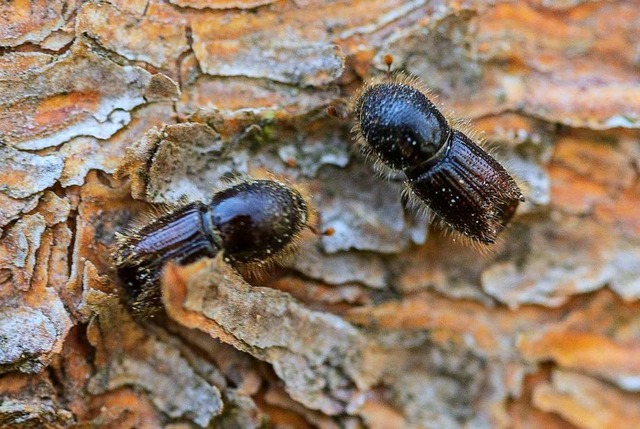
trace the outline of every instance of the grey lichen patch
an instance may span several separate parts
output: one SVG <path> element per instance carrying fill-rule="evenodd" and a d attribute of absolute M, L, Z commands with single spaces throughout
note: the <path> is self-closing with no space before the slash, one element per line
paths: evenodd
<path fill-rule="evenodd" d="M 50 51 L 61 51 L 67 46 L 72 44 L 75 36 L 73 32 L 74 28 L 73 21 L 68 21 L 67 24 L 60 29 L 53 32 L 46 37 L 43 41 L 39 43 L 39 46 L 44 49 Z"/>
<path fill-rule="evenodd" d="M 279 19 L 278 11 L 269 11 L 253 17 L 243 15 L 214 17 L 207 15 L 197 15 L 192 22 L 193 38 L 193 49 L 203 71 L 209 75 L 220 76 L 243 76 L 255 78 L 267 78 L 275 81 L 302 86 L 322 86 L 338 78 L 342 73 L 344 66 L 344 57 L 339 47 L 326 40 L 319 40 L 305 35 L 301 29 L 292 27 L 287 39 L 280 39 L 268 34 Z M 232 30 L 224 34 L 218 30 L 223 26 Z"/>
<path fill-rule="evenodd" d="M 615 248 L 611 250 L 610 264 L 613 269 L 613 276 L 610 281 L 610 287 L 613 290 L 626 301 L 634 301 L 640 298 L 640 243 L 635 243 L 622 241 Z"/>
<path fill-rule="evenodd" d="M 22 309 L 10 308 L 0 308 L 0 373 L 15 370 L 30 373 L 35 373 L 41 371 L 47 362 L 38 358 L 44 356 L 52 350 L 56 341 L 57 333 L 56 326 L 41 311 L 27 308 Z"/>
<path fill-rule="evenodd" d="M 341 75 L 344 65 L 343 55 L 337 46 L 327 43 L 310 43 L 301 41 L 283 45 L 264 45 L 259 43 L 249 46 L 243 51 L 241 56 L 234 58 L 229 62 L 221 61 L 213 61 L 207 50 L 211 43 L 194 35 L 194 50 L 204 72 L 214 76 L 243 76 L 255 78 L 267 78 L 275 81 L 302 86 L 321 86 L 332 82 Z M 263 58 L 257 62 L 255 58 Z"/>
<path fill-rule="evenodd" d="M 384 288 L 387 283 L 387 272 L 385 264 L 381 257 L 373 253 L 352 251 L 333 254 L 325 254 L 318 248 L 317 243 L 311 240 L 307 240 L 303 243 L 292 264 L 293 268 L 311 278 L 321 280 L 327 283 L 335 285 L 357 282 L 373 288 Z"/>
<path fill-rule="evenodd" d="M 323 250 L 330 254 L 351 249 L 388 253 L 394 253 L 403 250 L 413 241 L 424 241 L 424 236 L 416 235 L 413 226 L 426 233 L 426 219 L 412 219 L 406 215 L 402 200 L 403 184 L 398 182 L 383 181 L 367 166 L 355 164 L 344 169 L 324 168 L 317 175 L 320 181 L 317 206 L 324 226 L 334 228 L 335 234 L 322 238 Z"/>
<path fill-rule="evenodd" d="M 30 300 L 35 302 L 28 307 L 24 304 L 23 292 L 18 294 L 15 286 L 8 291 L 14 291 L 14 296 L 9 299 L 4 295 L 0 308 L 0 373 L 11 371 L 18 371 L 28 373 L 37 373 L 49 364 L 53 358 L 60 350 L 67 332 L 71 326 L 71 321 L 62 301 L 53 289 L 47 289 L 36 294 L 32 292 Z M 14 284 L 20 280 L 20 276 L 14 272 L 11 280 Z M 4 283 L 3 288 L 8 287 Z"/>
<path fill-rule="evenodd" d="M 305 175 L 309 177 L 314 177 L 322 165 L 331 165 L 339 167 L 346 167 L 350 159 L 350 152 L 348 144 L 344 139 L 342 135 L 331 138 L 324 138 L 321 140 L 315 140 L 310 136 L 311 141 L 305 141 L 304 144 L 287 144 L 283 145 L 278 148 L 278 154 L 281 160 L 285 163 L 294 163 L 301 171 Z"/>
<path fill-rule="evenodd" d="M 519 214 L 534 211 L 538 208 L 548 206 L 551 200 L 551 185 L 549 176 L 547 172 L 539 163 L 532 160 L 518 157 L 514 157 L 509 159 L 509 167 L 522 186 L 525 198 L 525 202 L 519 210 Z"/>
<path fill-rule="evenodd" d="M 116 296 L 110 296 L 93 289 L 86 295 L 86 305 L 94 314 L 89 327 L 89 339 L 97 350 L 96 372 L 89 382 L 88 391 L 93 394 L 99 394 L 117 389 L 123 386 L 134 386 L 148 392 L 152 402 L 161 411 L 173 419 L 181 418 L 190 420 L 201 427 L 207 427 L 213 418 L 222 412 L 223 406 L 220 391 L 195 372 L 178 347 L 145 332 L 142 328 L 135 324 L 124 308 L 120 305 Z"/>
<path fill-rule="evenodd" d="M 22 213 L 30 212 L 37 204 L 41 194 L 35 194 L 28 198 L 19 198 L 21 199 L 12 198 L 0 191 L 0 229 L 13 220 L 19 218 Z"/>
<path fill-rule="evenodd" d="M 43 300 L 44 304 L 39 303 L 37 308 L 27 308 L 23 302 L 4 302 L 0 308 L 0 373 L 11 371 L 18 371 L 26 373 L 38 373 L 48 365 L 56 354 L 60 352 L 65 336 L 71 326 L 71 320 L 61 300 L 53 290 L 49 289 L 36 298 Z"/>
<path fill-rule="evenodd" d="M 18 150 L 8 146 L 0 142 L 0 192 L 11 198 L 22 199 L 30 197 L 52 186 L 60 176 L 63 166 L 63 160 L 59 155 L 55 154 L 42 156 Z"/>
<path fill-rule="evenodd" d="M 251 355 L 241 352 L 232 346 L 212 337 L 201 330 L 191 329 L 176 323 L 168 324 L 170 331 L 181 338 L 181 350 L 192 366 L 200 374 L 221 390 L 224 396 L 230 395 L 230 389 L 237 395 L 252 396 L 260 391 L 263 381 L 260 368 L 256 364 L 256 360 Z M 207 361 L 200 364 L 194 359 L 196 356 Z M 223 380 L 217 377 L 222 372 Z M 225 411 L 230 409 L 225 402 Z M 184 351 L 187 347 L 191 352 Z M 235 386 L 232 390 L 229 385 Z M 216 367 L 211 366 L 212 362 Z"/>
<path fill-rule="evenodd" d="M 129 356 L 125 356 L 121 359 L 113 360 L 109 366 L 98 372 L 89 384 L 89 391 L 93 394 L 98 394 L 125 386 L 135 386 L 150 393 L 152 401 L 157 408 L 172 418 L 187 418 L 202 427 L 207 427 L 212 417 L 220 413 L 223 406 L 219 391 L 195 374 L 177 351 L 160 342 L 141 345 L 149 348 L 150 352 L 154 353 L 160 359 L 142 360 Z M 165 371 L 167 366 L 171 367 L 169 373 Z"/>

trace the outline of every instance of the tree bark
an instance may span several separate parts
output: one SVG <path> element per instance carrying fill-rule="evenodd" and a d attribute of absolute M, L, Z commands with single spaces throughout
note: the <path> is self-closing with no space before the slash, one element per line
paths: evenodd
<path fill-rule="evenodd" d="M 262 427 L 383 428 L 640 427 L 640 95 L 640 11 L 633 0 L 552 2 L 384 0 L 233 0 L 35 1 L 1 3 L 0 10 L 0 427 Z M 393 55 L 391 69 L 419 78 L 430 90 L 451 123 L 483 141 L 520 182 L 526 196 L 510 226 L 490 249 L 468 246 L 404 202 L 402 176 L 381 177 L 351 139 L 352 122 L 327 115 L 328 105 L 346 112 L 349 98 L 372 77 L 386 75 L 385 54 Z M 209 199 L 232 175 L 279 178 L 307 190 L 316 209 L 319 230 L 334 229 L 333 235 L 303 234 L 297 253 L 287 265 L 255 276 L 239 272 L 219 257 L 184 266 L 166 265 L 161 280 L 164 314 L 148 321 L 132 317 L 111 261 L 116 237 L 159 205 Z"/>

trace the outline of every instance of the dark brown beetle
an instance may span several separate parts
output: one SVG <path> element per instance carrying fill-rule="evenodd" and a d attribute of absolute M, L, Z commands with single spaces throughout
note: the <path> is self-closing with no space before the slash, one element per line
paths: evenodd
<path fill-rule="evenodd" d="M 477 243 L 492 244 L 512 218 L 519 204 L 524 198 L 516 182 L 500 163 L 462 132 L 450 126 L 445 117 L 429 99 L 418 80 L 402 74 L 395 74 L 368 83 L 353 98 L 350 110 L 355 120 L 355 132 L 364 152 L 371 155 L 385 166 L 394 170 L 401 170 L 406 176 L 406 184 L 412 194 L 428 207 L 446 225 Z M 388 55 L 385 60 L 389 66 L 392 60 Z"/>
<path fill-rule="evenodd" d="M 236 185 L 215 194 L 210 203 L 194 202 L 151 216 L 145 224 L 118 236 L 113 258 L 117 273 L 129 295 L 131 307 L 136 315 L 150 316 L 162 308 L 159 283 L 163 266 L 169 261 L 179 264 L 187 264 L 203 257 L 213 257 L 222 251 L 225 261 L 236 267 L 253 269 L 279 262 L 294 250 L 299 236 L 304 227 L 314 228 L 309 224 L 312 211 L 303 193 L 287 185 L 271 180 L 251 180 Z"/>

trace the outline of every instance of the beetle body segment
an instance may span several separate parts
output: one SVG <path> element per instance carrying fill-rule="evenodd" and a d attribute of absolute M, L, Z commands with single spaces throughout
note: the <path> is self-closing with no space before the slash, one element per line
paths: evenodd
<path fill-rule="evenodd" d="M 460 131 L 454 130 L 449 144 L 441 159 L 431 165 L 425 165 L 407 171 L 407 182 L 412 192 L 432 210 L 446 224 L 463 235 L 486 244 L 493 243 L 512 217 L 522 197 L 516 182 L 500 164 L 479 146 Z"/>
<path fill-rule="evenodd" d="M 212 224 L 222 243 L 226 257 L 230 262 L 241 263 L 261 262 L 277 255 L 291 243 L 307 223 L 309 215 L 309 209 L 302 194 L 277 182 L 265 180 L 251 182 L 246 182 L 220 192 L 214 196 L 211 205 Z"/>
<path fill-rule="evenodd" d="M 392 83 L 379 83 L 364 90 L 355 107 L 358 114 L 359 128 L 369 148 L 384 164 L 393 169 L 403 169 L 410 168 L 434 156 L 447 140 L 450 130 L 444 117 L 424 94 L 411 86 Z"/>
<path fill-rule="evenodd" d="M 176 209 L 158 217 L 153 221 L 134 232 L 126 234 L 119 239 L 118 248 L 114 255 L 117 272 L 125 287 L 132 298 L 137 298 L 149 284 L 156 283 L 159 279 L 162 268 L 166 262 L 171 260 L 181 264 L 192 262 L 201 257 L 214 257 L 221 248 L 213 237 L 214 232 L 207 227 L 206 217 L 209 213 L 209 206 L 200 202 L 194 202 Z"/>

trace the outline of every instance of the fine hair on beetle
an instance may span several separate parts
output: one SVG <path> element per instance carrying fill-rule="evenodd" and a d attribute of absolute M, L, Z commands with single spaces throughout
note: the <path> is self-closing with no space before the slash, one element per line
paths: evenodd
<path fill-rule="evenodd" d="M 459 122 L 449 121 L 429 98 L 429 91 L 418 79 L 400 72 L 390 73 L 393 58 L 387 54 L 384 58 L 388 68 L 387 75 L 370 80 L 351 99 L 349 114 L 355 122 L 353 131 L 364 155 L 374 159 L 378 169 L 403 171 L 408 195 L 430 210 L 450 230 L 459 234 L 473 244 L 489 245 L 495 242 L 512 218 L 519 204 L 524 198 L 516 181 L 500 163 L 464 132 L 458 129 Z M 335 107 L 330 107 L 329 114 L 335 116 L 346 116 Z"/>
<path fill-rule="evenodd" d="M 145 216 L 134 226 L 117 236 L 117 244 L 112 256 L 117 274 L 127 292 L 130 307 L 136 316 L 145 317 L 153 316 L 163 308 L 159 283 L 164 265 L 169 261 L 183 266 L 205 257 L 213 257 L 222 252 L 223 260 L 242 272 L 254 274 L 275 264 L 283 264 L 296 248 L 301 234 L 305 227 L 314 232 L 315 213 L 305 192 L 299 188 L 276 180 L 245 180 L 218 192 L 206 203 L 198 201 L 172 206 L 164 206 Z"/>

